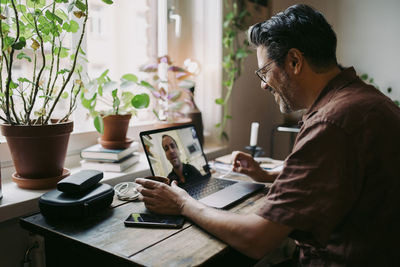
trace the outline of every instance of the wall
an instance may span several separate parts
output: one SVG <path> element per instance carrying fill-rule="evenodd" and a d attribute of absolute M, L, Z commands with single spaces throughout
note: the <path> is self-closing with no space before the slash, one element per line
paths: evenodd
<path fill-rule="evenodd" d="M 358 74 L 366 73 L 374 77 L 375 81 L 381 88 L 392 87 L 394 91 L 389 96 L 395 99 L 400 99 L 400 80 L 398 62 L 400 62 L 400 54 L 397 49 L 400 45 L 400 17 L 397 13 L 400 9 L 400 1 L 394 0 L 377 1 L 373 0 L 305 0 L 301 1 L 287 0 L 273 0 L 268 3 L 272 15 L 296 3 L 304 3 L 315 7 L 323 13 L 337 34 L 338 40 L 337 55 L 339 63 L 345 66 L 354 66 Z M 254 53 L 246 60 L 245 71 L 242 76 L 237 82 L 232 99 L 232 111 L 233 119 L 231 123 L 231 148 L 243 150 L 244 146 L 248 145 L 250 136 L 250 125 L 252 121 L 260 121 L 259 143 L 269 155 L 271 130 L 274 125 L 281 123 L 283 119 L 271 95 L 267 92 L 261 92 L 259 81 L 254 75 L 254 71 L 257 67 L 257 62 Z M 287 154 L 289 138 L 288 134 L 282 133 L 276 136 L 274 157 L 283 159 Z"/>
<path fill-rule="evenodd" d="M 323 12 L 337 34 L 338 41 L 337 52 L 338 62 L 346 66 L 354 66 L 359 74 L 367 73 L 371 76 L 373 76 L 375 81 L 381 88 L 392 87 L 394 91 L 389 96 L 393 98 L 400 99 L 400 77 L 398 73 L 400 69 L 398 65 L 400 58 L 398 51 L 398 47 L 400 47 L 400 36 L 399 32 L 400 22 L 400 16 L 397 15 L 400 8 L 400 1 L 396 0 L 384 0 L 380 1 L 370 0 L 338 0 L 334 1 L 324 0 L 307 0 L 301 2 L 310 5 Z M 282 10 L 289 6 L 300 2 L 291 0 L 273 0 L 273 13 Z"/>

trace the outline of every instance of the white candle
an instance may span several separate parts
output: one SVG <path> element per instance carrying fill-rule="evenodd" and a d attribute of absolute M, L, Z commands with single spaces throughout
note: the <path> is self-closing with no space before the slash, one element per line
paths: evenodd
<path fill-rule="evenodd" d="M 250 142 L 250 146 L 255 146 L 257 145 L 258 131 L 259 127 L 259 123 L 257 122 L 253 122 L 251 125 L 251 129 Z"/>

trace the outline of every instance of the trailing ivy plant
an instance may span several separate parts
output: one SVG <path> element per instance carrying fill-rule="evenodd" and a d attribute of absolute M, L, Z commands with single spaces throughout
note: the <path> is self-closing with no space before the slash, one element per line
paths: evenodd
<path fill-rule="evenodd" d="M 233 117 L 229 114 L 229 101 L 235 82 L 240 75 L 243 65 L 243 60 L 251 53 L 247 39 L 240 41 L 239 34 L 245 30 L 244 20 L 249 14 L 246 8 L 245 0 L 225 0 L 225 9 L 227 12 L 224 19 L 223 26 L 223 37 L 224 55 L 223 59 L 224 79 L 223 85 L 226 88 L 225 95 L 215 100 L 215 103 L 222 106 L 223 114 L 222 121 L 215 126 L 220 129 L 220 138 L 228 140 L 229 138 L 225 130 L 228 120 Z"/>

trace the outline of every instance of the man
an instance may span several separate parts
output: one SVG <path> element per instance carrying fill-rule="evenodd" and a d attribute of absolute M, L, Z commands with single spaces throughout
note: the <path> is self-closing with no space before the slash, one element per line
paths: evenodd
<path fill-rule="evenodd" d="M 255 214 L 240 215 L 209 208 L 194 200 L 174 184 L 167 186 L 156 182 L 139 179 L 146 207 L 156 212 L 184 215 L 203 228 L 249 256 L 259 258 L 274 249 L 288 236 L 296 240 L 299 252 L 296 261 L 304 266 L 399 266 L 398 250 L 400 209 L 397 205 L 400 201 L 400 109 L 390 100 L 373 87 L 362 82 L 357 76 L 353 68 L 341 70 L 336 61 L 336 35 L 321 13 L 305 5 L 295 5 L 276 15 L 269 20 L 255 25 L 249 31 L 249 41 L 256 46 L 259 69 L 255 71 L 261 80 L 261 87 L 272 92 L 283 113 L 307 108 L 292 152 L 285 160 L 283 170 L 278 173 L 263 171 L 255 161 L 247 154 L 239 152 L 234 159 L 234 170 L 248 175 L 257 181 L 274 181 L 267 196 L 263 208 Z"/>
<path fill-rule="evenodd" d="M 180 157 L 180 152 L 177 144 L 175 140 L 171 136 L 167 135 L 162 135 L 162 146 L 164 150 L 165 154 L 167 158 L 170 162 L 173 168 L 171 172 L 166 176 L 172 181 L 177 181 L 178 184 L 183 184 L 193 179 L 201 178 L 202 176 L 199 170 L 198 170 L 193 166 L 189 164 L 182 164 Z"/>

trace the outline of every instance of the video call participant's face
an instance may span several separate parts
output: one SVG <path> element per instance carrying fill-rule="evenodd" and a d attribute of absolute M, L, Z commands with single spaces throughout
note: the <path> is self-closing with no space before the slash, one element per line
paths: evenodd
<path fill-rule="evenodd" d="M 165 152 L 165 154 L 167 158 L 170 162 L 174 168 L 179 168 L 181 165 L 180 156 L 180 152 L 174 140 L 171 138 L 167 136 L 162 139 L 162 145 Z"/>

